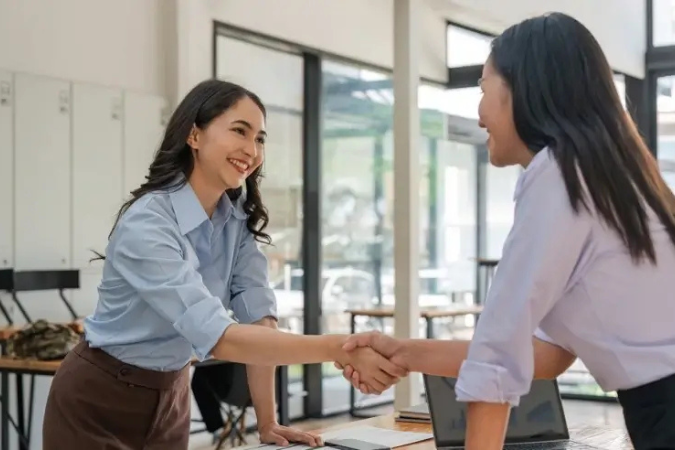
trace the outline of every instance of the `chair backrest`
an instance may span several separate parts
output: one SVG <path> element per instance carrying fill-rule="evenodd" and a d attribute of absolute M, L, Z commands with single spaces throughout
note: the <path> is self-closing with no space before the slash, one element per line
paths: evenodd
<path fill-rule="evenodd" d="M 252 401 L 248 383 L 246 365 L 238 363 L 228 363 L 227 367 L 230 377 L 230 389 L 224 397 L 220 399 L 223 403 L 239 408 L 245 408 L 251 406 Z"/>
<path fill-rule="evenodd" d="M 14 270 L 10 268 L 11 269 L 4 269 L 0 270 L 0 290 L 12 291 L 14 287 Z"/>
<path fill-rule="evenodd" d="M 37 270 L 35 271 L 14 271 L 13 289 L 15 292 L 28 291 L 51 290 L 80 289 L 80 281 L 79 270 Z"/>

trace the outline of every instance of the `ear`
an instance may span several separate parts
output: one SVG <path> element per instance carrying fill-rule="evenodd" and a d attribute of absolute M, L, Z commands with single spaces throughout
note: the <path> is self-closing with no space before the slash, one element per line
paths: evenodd
<path fill-rule="evenodd" d="M 193 126 L 187 139 L 187 144 L 193 149 L 198 150 L 199 148 L 200 135 L 199 131 L 197 127 L 193 125 Z"/>

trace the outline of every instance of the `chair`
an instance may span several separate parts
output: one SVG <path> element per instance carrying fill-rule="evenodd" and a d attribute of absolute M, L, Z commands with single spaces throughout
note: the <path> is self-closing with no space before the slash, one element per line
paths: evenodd
<path fill-rule="evenodd" d="M 202 420 L 207 426 L 206 431 L 209 431 L 209 425 L 213 429 L 216 419 L 215 415 L 220 414 L 223 419 L 223 427 L 220 435 L 214 438 L 214 443 L 219 450 L 229 438 L 232 446 L 245 444 L 246 423 L 245 419 L 247 410 L 253 404 L 249 390 L 245 364 L 221 362 L 214 364 L 208 364 L 196 367 L 192 382 L 193 393 L 203 416 Z"/>
<path fill-rule="evenodd" d="M 6 291 L 11 293 L 13 291 L 14 283 L 14 273 L 13 269 L 2 269 L 0 272 L 0 290 Z M 13 321 L 9 313 L 2 302 L 0 300 L 0 311 L 7 321 L 8 325 L 13 325 Z"/>
<path fill-rule="evenodd" d="M 79 270 L 37 270 L 33 271 L 13 271 L 13 284 L 10 290 L 14 301 L 28 324 L 33 322 L 20 301 L 17 294 L 19 292 L 50 290 L 58 290 L 59 295 L 69 312 L 74 321 L 78 319 L 77 314 L 63 292 L 66 289 L 80 289 L 80 277 Z"/>

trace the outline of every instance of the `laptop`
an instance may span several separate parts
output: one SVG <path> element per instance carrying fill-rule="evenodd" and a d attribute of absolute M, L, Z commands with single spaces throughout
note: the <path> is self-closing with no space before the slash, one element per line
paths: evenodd
<path fill-rule="evenodd" d="M 569 433 L 556 380 L 534 380 L 529 393 L 522 397 L 518 407 L 512 408 L 505 441 L 504 449 L 525 450 L 590 450 L 599 448 L 570 440 Z M 424 382 L 436 447 L 440 450 L 464 449 L 466 425 L 466 410 L 467 404 L 456 400 L 455 385 L 457 379 L 436 376 L 424 375 Z"/>

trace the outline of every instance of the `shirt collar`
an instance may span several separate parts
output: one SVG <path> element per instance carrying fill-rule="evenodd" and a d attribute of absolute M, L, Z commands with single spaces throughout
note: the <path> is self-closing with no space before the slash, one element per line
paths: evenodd
<path fill-rule="evenodd" d="M 210 220 L 193 190 L 189 182 L 184 182 L 183 186 L 169 193 L 180 231 L 184 235 L 197 228 L 203 223 Z M 243 209 L 243 205 L 245 196 L 243 193 L 235 200 L 231 201 L 227 193 L 223 194 L 214 213 L 213 218 L 214 225 L 224 226 L 232 215 L 239 220 L 245 220 L 247 216 Z"/>
<path fill-rule="evenodd" d="M 531 176 L 531 174 L 536 172 L 537 168 L 545 161 L 550 157 L 549 153 L 550 151 L 548 147 L 544 147 L 543 149 L 536 153 L 528 165 L 523 171 L 518 178 L 514 193 L 514 201 L 518 199 L 522 193 L 525 186 L 526 179 Z"/>

